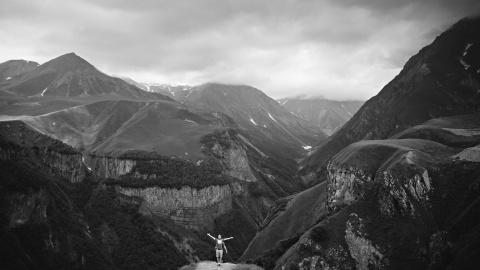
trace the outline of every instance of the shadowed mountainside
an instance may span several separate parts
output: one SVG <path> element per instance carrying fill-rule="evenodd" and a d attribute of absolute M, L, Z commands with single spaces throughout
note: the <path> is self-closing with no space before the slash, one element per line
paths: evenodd
<path fill-rule="evenodd" d="M 301 173 L 314 182 L 319 181 L 314 179 L 325 173 L 326 165 L 333 156 L 349 144 L 362 140 L 379 139 L 384 139 L 413 126 L 417 125 L 431 118 L 471 113 L 480 110 L 480 72 L 480 18 L 462 20 L 436 38 L 432 44 L 424 48 L 407 62 L 401 72 L 374 97 L 367 101 L 357 113 L 336 133 L 319 145 L 318 149 L 302 163 L 304 167 Z"/>

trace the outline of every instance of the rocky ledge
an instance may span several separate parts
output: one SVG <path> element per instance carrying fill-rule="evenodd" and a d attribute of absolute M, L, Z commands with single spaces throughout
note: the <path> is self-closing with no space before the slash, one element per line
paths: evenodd
<path fill-rule="evenodd" d="M 175 223 L 183 226 L 187 228 L 199 229 L 204 228 L 212 228 L 214 223 L 214 219 L 231 210 L 232 208 L 232 191 L 229 185 L 223 186 L 212 186 L 205 188 L 199 190 L 185 186 L 180 189 L 151 187 L 145 188 L 127 188 L 116 186 L 116 190 L 124 195 L 142 198 L 141 213 L 149 215 L 153 214 L 172 219 Z"/>

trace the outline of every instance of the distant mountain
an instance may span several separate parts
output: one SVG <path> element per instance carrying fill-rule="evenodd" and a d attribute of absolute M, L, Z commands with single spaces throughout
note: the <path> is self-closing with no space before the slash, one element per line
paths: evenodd
<path fill-rule="evenodd" d="M 107 95 L 120 98 L 135 98 L 164 99 L 166 97 L 145 92 L 136 87 L 129 84 L 120 79 L 109 76 L 99 71 L 92 65 L 80 57 L 73 53 L 68 53 L 45 63 L 30 71 L 26 72 L 14 77 L 7 81 L 4 80 L 0 86 L 0 95 L 6 95 L 24 97 L 42 97 L 46 96 L 59 97 L 78 97 L 101 96 Z"/>
<path fill-rule="evenodd" d="M 308 179 L 312 179 L 324 172 L 328 161 L 337 153 L 350 144 L 361 140 L 378 139 L 384 139 L 413 126 L 417 125 L 431 118 L 471 113 L 480 110 L 480 19 L 463 19 L 436 38 L 432 44 L 424 48 L 407 62 L 400 74 L 384 87 L 379 94 L 367 101 L 357 113 L 345 125 L 318 148 L 315 153 L 308 157 L 303 164 L 305 168 L 301 171 Z"/>
<path fill-rule="evenodd" d="M 170 84 L 152 83 L 148 83 L 138 82 L 130 78 L 124 77 L 118 77 L 121 79 L 130 84 L 134 85 L 143 90 L 147 92 L 159 93 L 172 98 L 175 98 L 175 94 L 178 92 L 189 90 L 191 89 L 191 87 L 187 85 L 176 85 Z"/>
<path fill-rule="evenodd" d="M 32 61 L 20 60 L 10 60 L 8 61 L 0 64 L 0 84 L 1 86 L 4 82 L 3 81 L 7 80 L 7 81 L 20 74 L 31 71 L 38 67 L 40 65 L 37 63 Z"/>
<path fill-rule="evenodd" d="M 328 135 L 330 136 L 348 121 L 360 108 L 365 103 L 362 101 L 337 101 L 322 99 L 282 98 L 278 100 L 279 104 L 280 104 L 294 114 L 306 120 L 311 124 L 319 128 Z"/>
<path fill-rule="evenodd" d="M 299 157 L 317 143 L 323 140 L 327 137 L 324 133 L 301 118 L 291 113 L 261 91 L 253 87 L 244 85 L 229 85 L 214 83 L 208 83 L 183 91 L 177 91 L 174 98 L 186 105 L 203 109 L 221 112 L 233 118 L 242 130 L 248 131 L 248 134 L 254 137 L 256 142 L 260 145 L 272 144 L 270 149 L 276 148 L 282 151 L 287 151 L 291 157 Z"/>

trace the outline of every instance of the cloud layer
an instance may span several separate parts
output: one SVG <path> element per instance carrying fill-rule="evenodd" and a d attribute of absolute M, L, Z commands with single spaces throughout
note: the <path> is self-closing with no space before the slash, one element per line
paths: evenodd
<path fill-rule="evenodd" d="M 480 13 L 480 3 L 475 0 L 405 0 L 334 0 L 328 1 L 306 0 L 194 0 L 159 1 L 155 0 L 132 1 L 128 0 L 95 0 L 73 1 L 51 0 L 47 1 L 3 0 L 0 4 L 0 63 L 12 59 L 23 59 L 44 62 L 68 52 L 74 52 L 106 73 L 130 77 L 138 81 L 168 83 L 199 84 L 210 81 L 237 84 L 248 84 L 258 88 L 274 98 L 290 96 L 320 96 L 331 99 L 367 99 L 374 95 L 399 72 L 404 63 L 422 47 L 432 42 L 437 35 L 461 18 Z"/>

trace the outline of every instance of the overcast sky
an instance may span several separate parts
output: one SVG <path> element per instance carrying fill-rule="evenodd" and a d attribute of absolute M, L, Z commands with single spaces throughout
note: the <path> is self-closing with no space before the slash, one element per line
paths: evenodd
<path fill-rule="evenodd" d="M 282 0 L 167 0 L 76 0 L 0 0 L 0 63 L 12 59 L 24 59 L 42 63 L 66 53 L 74 52 L 107 74 L 130 77 L 137 81 L 196 85 L 206 82 L 217 82 L 252 85 L 274 98 L 303 95 L 340 100 L 351 99 L 367 99 L 378 93 L 384 85 L 394 77 L 409 58 L 431 42 L 438 34 L 463 17 L 480 12 L 480 1 L 476 0 Z"/>

